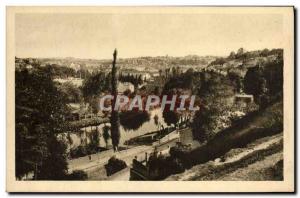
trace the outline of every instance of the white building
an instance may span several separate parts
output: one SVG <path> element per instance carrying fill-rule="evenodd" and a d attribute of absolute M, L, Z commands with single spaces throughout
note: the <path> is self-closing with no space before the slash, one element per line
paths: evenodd
<path fill-rule="evenodd" d="M 123 82 L 118 82 L 118 91 L 119 93 L 123 93 L 124 91 L 129 90 L 132 92 L 134 92 L 134 85 L 131 83 L 127 82 L 121 83 Z"/>
<path fill-rule="evenodd" d="M 235 103 L 240 105 L 244 107 L 245 107 L 251 103 L 255 102 L 254 101 L 254 99 L 253 95 L 243 94 L 236 94 L 234 99 Z"/>

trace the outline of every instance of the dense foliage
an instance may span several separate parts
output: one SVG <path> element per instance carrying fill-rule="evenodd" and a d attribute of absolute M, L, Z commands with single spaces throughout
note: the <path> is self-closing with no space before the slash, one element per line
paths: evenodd
<path fill-rule="evenodd" d="M 245 76 L 244 81 L 244 89 L 246 93 L 253 94 L 256 102 L 263 108 L 269 105 L 268 104 L 278 100 L 278 99 L 282 98 L 283 90 L 283 61 L 280 57 L 274 61 L 268 62 L 256 67 L 249 68 Z"/>
<path fill-rule="evenodd" d="M 176 75 L 171 76 L 165 84 L 164 86 L 163 93 L 166 94 L 167 94 L 174 89 L 186 89 L 195 90 L 199 85 L 199 73 L 193 71 L 193 69 L 188 69 L 185 73 L 181 73 Z"/>
<path fill-rule="evenodd" d="M 46 65 L 44 69 L 48 71 L 47 72 L 51 73 L 51 77 L 52 76 L 55 78 L 61 78 L 76 77 L 76 71 L 73 69 L 69 67 L 53 64 L 51 65 Z"/>
<path fill-rule="evenodd" d="M 211 62 L 208 68 L 198 72 L 192 70 L 188 70 L 182 74 L 170 75 L 163 89 L 163 94 L 177 94 L 183 90 L 188 91 L 192 94 L 197 95 L 200 99 L 200 110 L 195 113 L 192 123 L 193 133 L 195 138 L 202 142 L 208 140 L 219 131 L 231 125 L 232 120 L 236 119 L 232 113 L 236 111 L 242 111 L 247 114 L 251 108 L 255 111 L 254 104 L 247 104 L 248 109 L 242 108 L 234 104 L 235 94 L 243 94 L 243 92 L 254 96 L 254 101 L 262 109 L 267 107 L 282 98 L 283 78 L 283 51 L 280 49 L 253 51 L 248 52 L 241 48 L 236 53 L 232 51 L 228 57 L 217 58 L 215 61 Z M 169 124 L 176 124 L 181 116 L 178 112 L 173 111 L 171 112 L 164 112 L 164 120 Z M 247 65 L 250 60 L 251 66 Z"/>
<path fill-rule="evenodd" d="M 201 101 L 200 110 L 196 112 L 193 121 L 192 126 L 193 130 L 194 138 L 200 141 L 204 141 L 210 138 L 218 131 L 222 129 L 228 125 L 225 120 L 221 120 L 223 116 L 227 116 L 231 106 L 235 92 L 234 91 L 235 89 L 228 77 L 212 72 L 208 73 L 203 73 L 201 79 L 201 86 L 198 90 L 198 95 Z"/>
<path fill-rule="evenodd" d="M 144 82 L 143 81 L 143 80 L 141 75 L 135 75 L 129 74 L 123 75 L 125 74 L 120 73 L 119 77 L 119 81 L 122 82 L 129 82 L 131 83 L 136 87 Z"/>
<path fill-rule="evenodd" d="M 262 111 L 253 112 L 244 117 L 237 122 L 233 124 L 233 126 L 221 131 L 213 137 L 206 143 L 195 149 L 191 150 L 179 145 L 170 149 L 170 156 L 163 156 L 161 155 L 149 157 L 149 168 L 154 175 L 152 179 L 157 180 L 161 180 L 173 174 L 181 173 L 195 165 L 205 163 L 211 160 L 213 160 L 222 156 L 230 150 L 236 148 L 244 147 L 255 140 L 260 138 L 274 135 L 282 132 L 283 128 L 282 116 L 283 112 L 282 106 L 282 102 L 271 105 Z M 282 150 L 282 142 L 280 143 L 271 145 L 272 149 L 264 149 L 253 152 L 253 154 L 244 157 L 245 161 L 253 160 L 262 156 L 271 154 Z M 240 166 L 247 166 L 249 162 L 245 164 L 239 164 L 239 160 L 232 163 L 224 163 L 225 168 L 235 165 Z M 273 172 L 280 172 L 279 169 Z M 257 153 L 263 154 L 261 156 Z M 222 167 L 221 165 L 216 167 Z M 249 158 L 255 158 L 253 159 L 248 159 Z"/>
<path fill-rule="evenodd" d="M 92 75 L 83 82 L 82 91 L 83 96 L 86 101 L 89 101 L 90 98 L 99 96 L 103 91 L 107 91 L 111 89 L 110 80 L 111 79 L 110 74 L 106 75 L 105 73 L 101 72 L 100 72 Z"/>
<path fill-rule="evenodd" d="M 66 147 L 63 142 L 58 141 L 57 134 L 61 130 L 64 119 L 64 115 L 69 111 L 66 104 L 67 99 L 61 93 L 57 88 L 52 80 L 52 75 L 41 68 L 38 68 L 33 72 L 26 70 L 16 71 L 15 89 L 16 109 L 15 117 L 16 129 L 16 175 L 19 179 L 29 172 L 34 172 L 35 179 L 45 179 L 54 180 L 64 178 L 67 170 L 67 166 L 65 152 Z"/>
<path fill-rule="evenodd" d="M 75 180 L 80 181 L 87 180 L 88 178 L 87 173 L 83 172 L 85 171 L 80 170 L 76 170 L 72 172 L 67 178 L 67 180 Z"/>
<path fill-rule="evenodd" d="M 82 97 L 82 93 L 80 89 L 71 83 L 70 82 L 66 82 L 66 83 L 59 84 L 58 87 L 59 91 L 63 94 L 64 94 L 67 99 L 67 102 L 70 103 L 81 103 L 83 101 Z"/>
<path fill-rule="evenodd" d="M 107 175 L 108 176 L 109 176 L 127 167 L 126 163 L 122 160 L 119 159 L 115 157 L 111 157 L 108 161 L 108 162 L 105 166 L 106 171 Z"/>
<path fill-rule="evenodd" d="M 120 112 L 120 123 L 126 131 L 127 130 L 136 130 L 141 127 L 144 123 L 150 120 L 150 116 L 148 112 L 144 111 L 122 111 L 124 112 Z"/>
<path fill-rule="evenodd" d="M 195 72 L 192 70 L 188 70 L 184 73 L 179 75 L 173 76 L 167 81 L 164 87 L 163 93 L 168 94 L 174 95 L 175 94 L 179 95 L 186 90 L 192 94 L 197 96 L 200 101 L 196 101 L 200 107 L 200 111 L 196 111 L 192 124 L 194 138 L 200 141 L 206 140 L 212 136 L 216 131 L 222 129 L 222 126 L 220 126 L 220 116 L 226 115 L 226 113 L 229 109 L 233 97 L 238 88 L 237 89 L 237 84 L 234 78 L 232 79 L 227 76 L 224 76 L 215 72 L 209 71 Z M 170 111 L 164 111 L 163 115 L 165 122 L 169 125 L 173 124 L 176 125 L 179 121 L 182 116 L 182 112 Z"/>

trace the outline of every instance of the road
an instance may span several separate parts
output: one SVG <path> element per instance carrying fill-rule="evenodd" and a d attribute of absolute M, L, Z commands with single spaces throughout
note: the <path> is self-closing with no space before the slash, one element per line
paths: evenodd
<path fill-rule="evenodd" d="M 116 153 L 111 150 L 106 151 L 91 155 L 91 159 L 90 161 L 88 156 L 87 156 L 68 161 L 68 168 L 71 173 L 74 170 L 86 170 L 99 166 L 106 164 L 109 161 L 107 160 L 113 156 L 114 156 L 127 162 L 128 158 L 132 160 L 136 155 L 140 155 L 141 153 L 150 152 L 153 150 L 152 146 L 136 146 L 138 147 L 130 148 L 131 149 L 121 151 Z"/>
<path fill-rule="evenodd" d="M 103 178 L 103 170 L 101 174 L 99 169 L 104 169 L 104 166 L 112 156 L 114 156 L 121 160 L 125 161 L 129 168 L 124 171 L 120 171 L 121 173 L 111 177 L 106 178 L 109 180 L 129 180 L 129 174 L 132 161 L 135 157 L 140 161 L 145 159 L 145 153 L 149 154 L 154 151 L 154 146 L 148 146 L 142 145 L 144 146 L 138 146 L 125 150 L 116 153 L 112 150 L 104 151 L 103 152 L 91 155 L 91 161 L 88 156 L 87 156 L 68 161 L 68 166 L 69 172 L 76 170 L 82 170 L 88 172 L 93 178 L 95 180 L 98 178 Z M 166 142 L 156 146 L 158 152 L 168 153 L 169 148 L 175 145 L 178 139 L 174 138 Z"/>

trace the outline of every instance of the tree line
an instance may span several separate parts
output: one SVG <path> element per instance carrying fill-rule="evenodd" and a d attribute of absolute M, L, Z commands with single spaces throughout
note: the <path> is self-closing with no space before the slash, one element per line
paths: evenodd
<path fill-rule="evenodd" d="M 188 70 L 183 74 L 170 77 L 163 87 L 163 94 L 170 94 L 179 93 L 185 90 L 190 90 L 192 94 L 196 94 L 200 102 L 200 110 L 196 112 L 190 124 L 193 130 L 194 138 L 202 142 L 207 140 L 214 136 L 216 132 L 228 127 L 234 118 L 225 119 L 226 115 L 235 116 L 229 114 L 240 109 L 236 106 L 233 106 L 230 101 L 234 96 L 234 95 L 242 92 L 253 95 L 255 104 L 261 109 L 263 109 L 278 101 L 282 100 L 283 88 L 283 57 L 279 55 L 275 60 L 264 62 L 249 68 L 244 77 L 233 71 L 227 73 L 227 75 L 222 75 L 213 71 L 204 71 L 196 72 L 191 69 Z M 182 116 L 183 115 L 179 112 L 172 111 L 162 112 L 166 123 L 176 125 Z M 268 53 L 280 53 L 280 50 L 272 50 Z M 258 109 L 253 106 L 253 110 Z M 252 108 L 251 104 L 248 108 Z"/>

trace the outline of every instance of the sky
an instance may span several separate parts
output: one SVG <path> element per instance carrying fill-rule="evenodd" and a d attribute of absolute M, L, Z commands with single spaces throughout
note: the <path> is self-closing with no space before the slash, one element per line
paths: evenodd
<path fill-rule="evenodd" d="M 252 50 L 268 48 L 282 48 L 284 43 L 283 32 L 282 16 L 273 14 L 203 14 L 120 14 L 80 14 L 29 13 L 25 14 L 16 14 L 15 25 L 16 57 L 68 57 L 101 59 L 112 58 L 113 49 L 117 48 L 119 57 L 124 58 L 146 56 L 175 56 L 198 55 L 203 56 L 208 55 L 225 56 L 241 47 L 247 50 Z"/>

